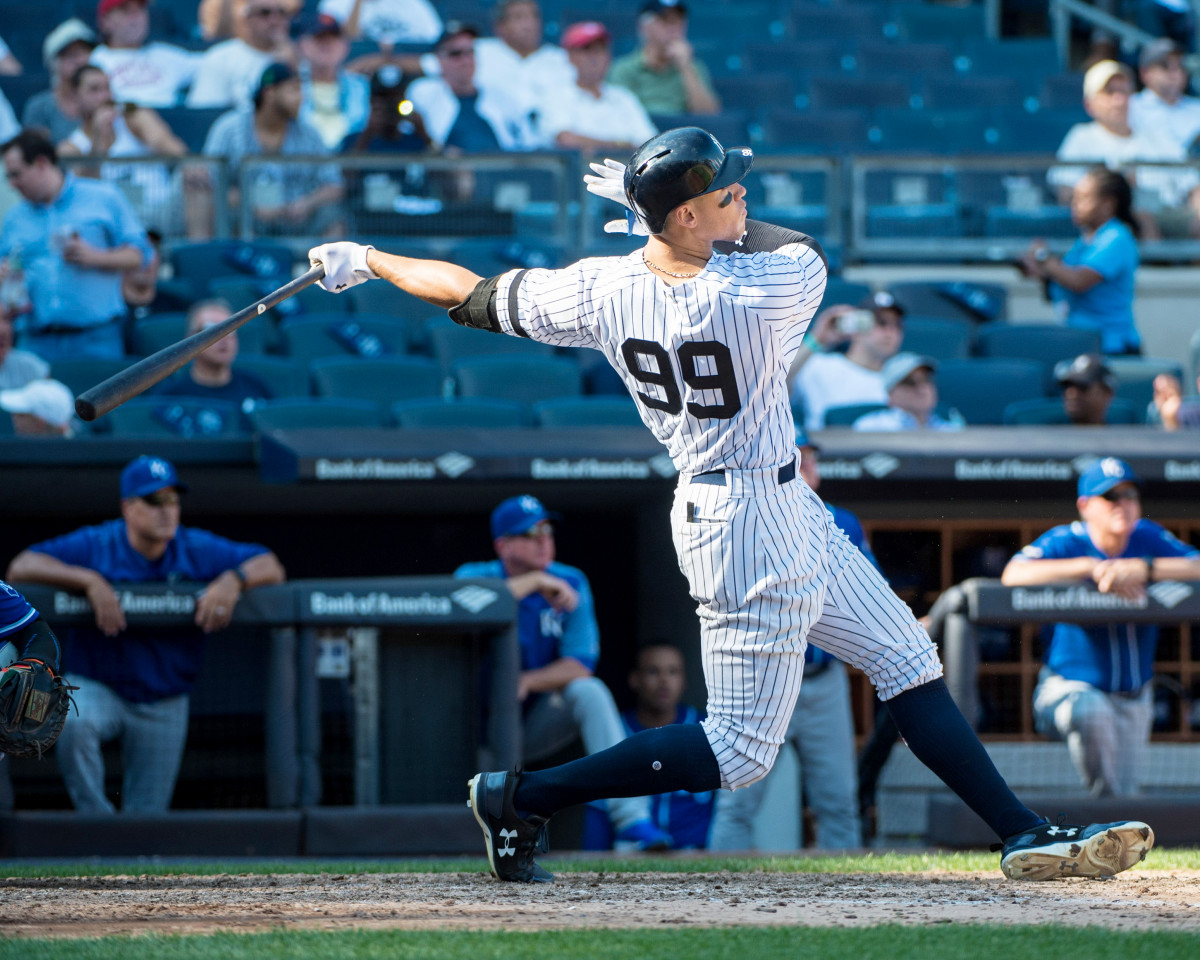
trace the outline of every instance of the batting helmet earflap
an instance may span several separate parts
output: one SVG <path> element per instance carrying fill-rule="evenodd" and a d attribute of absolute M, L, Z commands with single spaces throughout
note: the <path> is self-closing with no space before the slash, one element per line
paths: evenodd
<path fill-rule="evenodd" d="M 745 147 L 725 150 L 713 135 L 698 127 L 681 127 L 666 131 L 648 140 L 636 150 L 626 168 L 624 178 L 625 194 L 633 209 L 646 224 L 652 234 L 661 233 L 668 214 L 682 203 L 738 182 L 750 169 L 753 159 L 752 151 Z"/>

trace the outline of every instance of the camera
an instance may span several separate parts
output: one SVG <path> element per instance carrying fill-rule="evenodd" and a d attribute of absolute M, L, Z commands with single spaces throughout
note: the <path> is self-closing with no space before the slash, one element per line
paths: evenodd
<path fill-rule="evenodd" d="M 854 309 L 839 316 L 836 321 L 837 329 L 844 334 L 850 335 L 864 333 L 872 329 L 875 323 L 875 317 L 873 311 L 862 309 Z"/>

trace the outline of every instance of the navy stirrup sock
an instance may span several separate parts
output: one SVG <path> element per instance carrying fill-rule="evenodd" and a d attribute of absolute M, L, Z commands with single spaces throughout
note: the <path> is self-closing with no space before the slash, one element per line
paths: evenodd
<path fill-rule="evenodd" d="M 887 706 L 900 732 L 915 756 L 947 785 L 1003 839 L 1042 822 L 1041 818 L 1021 803 L 998 772 L 976 735 L 953 701 L 943 679 L 939 678 L 904 692 L 887 701 Z"/>
<path fill-rule="evenodd" d="M 679 790 L 702 792 L 719 789 L 721 780 L 718 764 L 701 724 L 685 723 L 642 731 L 607 749 L 572 762 L 545 770 L 523 773 L 512 800 L 518 811 L 548 816 L 566 807 L 600 799 L 645 796 Z"/>

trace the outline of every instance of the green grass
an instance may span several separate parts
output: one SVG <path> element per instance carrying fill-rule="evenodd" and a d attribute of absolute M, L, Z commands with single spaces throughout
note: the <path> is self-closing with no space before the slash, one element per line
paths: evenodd
<path fill-rule="evenodd" d="M 573 858 L 569 855 L 546 857 L 545 862 L 559 872 L 609 873 L 664 872 L 683 873 L 734 872 L 827 873 L 902 873 L 941 870 L 979 872 L 998 872 L 998 854 L 973 851 L 969 852 L 887 852 L 851 856 L 807 857 L 764 856 L 755 858 L 688 856 L 673 857 Z M 150 858 L 125 861 L 34 862 L 0 862 L 0 876 L 27 878 L 133 875 L 349 874 L 487 872 L 482 852 L 478 858 L 382 860 L 185 861 Z M 1132 869 L 1155 869 L 1200 870 L 1200 848 L 1168 848 L 1152 850 L 1145 863 Z"/>
<path fill-rule="evenodd" d="M 964 957 L 1083 958 L 1098 960 L 1194 960 L 1200 950 L 1200 935 L 1157 931 L 1119 932 L 1097 928 L 996 927 L 940 924 L 929 928 L 890 926 L 866 928 L 776 928 L 552 931 L 531 933 L 437 932 L 405 931 L 281 932 L 180 937 L 147 936 L 76 940 L 0 940 L 0 955 L 30 960 L 266 960 L 329 960 L 350 957 L 366 960 L 527 960 L 714 960 L 807 960 L 960 960 Z"/>

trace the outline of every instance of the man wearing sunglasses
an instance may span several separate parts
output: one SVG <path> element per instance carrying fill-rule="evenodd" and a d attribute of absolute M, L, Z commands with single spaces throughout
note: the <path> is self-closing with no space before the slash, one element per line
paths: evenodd
<path fill-rule="evenodd" d="M 516 696 L 522 705 L 523 760 L 528 763 L 548 758 L 581 738 L 585 752 L 592 755 L 625 739 L 625 731 L 609 688 L 592 674 L 600 654 L 599 635 L 590 585 L 583 571 L 557 562 L 552 520 L 557 519 L 534 496 L 524 495 L 506 499 L 491 514 L 491 531 L 497 559 L 464 564 L 455 571 L 455 577 L 491 577 L 504 579 L 518 604 L 517 625 L 521 666 Z M 669 849 L 673 839 L 650 820 L 650 797 L 611 799 L 607 803 L 616 849 L 633 850 Z"/>
<path fill-rule="evenodd" d="M 1138 792 L 1138 764 L 1150 734 L 1153 717 L 1152 677 L 1159 628 L 1155 625 L 1115 622 L 1093 626 L 1059 622 L 1052 627 L 1033 704 L 1038 731 L 1064 741 L 1085 785 L 1094 796 L 1128 795 Z M 1141 516 L 1140 481 L 1126 462 L 1109 456 L 1096 462 L 1079 477 L 1077 506 L 1081 521 L 1054 527 L 1015 555 L 1002 573 L 1002 583 L 1011 586 L 1034 586 L 1075 581 L 1095 583 L 1099 591 L 1135 600 L 1145 596 L 1147 585 L 1160 580 L 1200 580 L 1200 550 L 1182 542 L 1156 523 Z"/>
<path fill-rule="evenodd" d="M 124 812 L 159 813 L 168 810 L 182 757 L 188 724 L 189 694 L 201 666 L 205 635 L 228 627 L 241 594 L 250 588 L 284 581 L 284 569 L 274 554 L 262 545 L 236 542 L 180 523 L 181 497 L 187 490 L 170 461 L 142 455 L 127 465 L 121 475 L 121 517 L 32 545 L 13 559 L 5 576 L 7 580 L 41 583 L 86 596 L 95 614 L 95 627 L 67 629 L 63 661 L 78 709 L 54 751 L 71 799 L 77 811 L 96 815 L 116 812 L 106 793 L 101 743 L 120 738 L 124 765 L 121 799 Z M 113 583 L 178 581 L 204 582 L 195 600 L 194 629 L 128 629 L 120 598 Z"/>
<path fill-rule="evenodd" d="M 295 67 L 298 62 L 298 52 L 290 37 L 290 27 L 299 5 L 286 0 L 246 0 L 236 6 L 236 36 L 212 45 L 201 56 L 186 105 L 195 108 L 249 108 L 253 102 L 264 70 L 274 62 L 283 62 Z"/>

